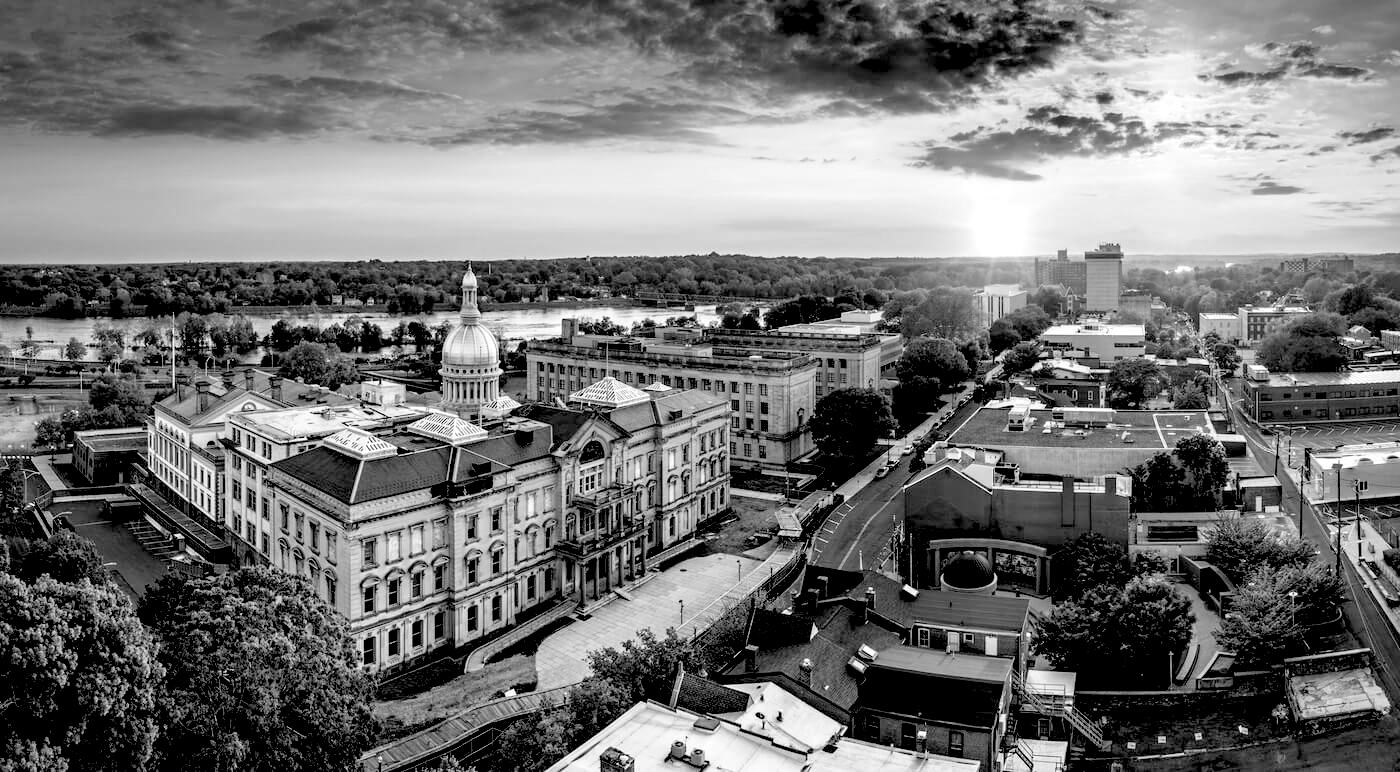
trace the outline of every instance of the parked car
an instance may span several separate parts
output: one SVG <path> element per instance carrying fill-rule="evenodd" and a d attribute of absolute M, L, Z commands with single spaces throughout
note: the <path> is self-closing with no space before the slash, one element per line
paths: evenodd
<path fill-rule="evenodd" d="M 890 468 L 889 466 L 881 466 L 875 474 L 876 479 L 883 478 L 889 474 Z"/>

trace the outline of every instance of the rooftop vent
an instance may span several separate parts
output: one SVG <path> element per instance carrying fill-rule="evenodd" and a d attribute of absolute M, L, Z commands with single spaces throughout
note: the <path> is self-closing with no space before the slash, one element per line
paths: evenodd
<path fill-rule="evenodd" d="M 873 662 L 878 656 L 878 652 L 868 645 L 863 644 L 857 649 L 856 656 L 859 658 L 867 662 Z"/>

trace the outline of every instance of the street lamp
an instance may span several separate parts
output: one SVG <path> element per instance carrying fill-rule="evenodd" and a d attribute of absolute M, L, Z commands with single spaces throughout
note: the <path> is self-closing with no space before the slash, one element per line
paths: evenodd
<path fill-rule="evenodd" d="M 679 606 L 680 610 L 680 624 L 684 623 L 684 599 L 678 599 Z"/>
<path fill-rule="evenodd" d="M 1295 590 L 1291 590 L 1287 593 L 1290 600 L 1290 605 L 1292 620 L 1295 625 L 1296 623 L 1296 599 L 1299 593 Z"/>
<path fill-rule="evenodd" d="M 737 575 L 736 580 L 742 580 L 742 561 L 737 559 L 736 560 L 736 569 Z"/>

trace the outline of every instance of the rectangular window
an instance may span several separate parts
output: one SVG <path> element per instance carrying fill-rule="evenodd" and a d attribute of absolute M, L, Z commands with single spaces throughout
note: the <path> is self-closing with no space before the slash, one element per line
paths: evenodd
<path fill-rule="evenodd" d="M 964 736 L 963 732 L 957 731 L 949 731 L 949 755 L 957 757 L 962 757 L 964 750 Z"/>
<path fill-rule="evenodd" d="M 423 594 L 423 583 L 424 575 L 421 570 L 412 572 L 410 579 L 410 595 L 412 599 L 416 600 L 421 598 Z"/>
<path fill-rule="evenodd" d="M 326 600 L 330 605 L 335 606 L 336 600 L 336 578 L 329 574 L 325 576 Z"/>
<path fill-rule="evenodd" d="M 759 384 L 759 396 L 768 396 L 768 384 Z"/>
<path fill-rule="evenodd" d="M 319 540 L 320 532 L 320 525 L 314 521 L 309 524 L 309 547 L 312 552 L 319 554 L 320 550 Z"/>
<path fill-rule="evenodd" d="M 762 459 L 767 457 L 766 449 L 766 445 L 760 443 L 758 447 L 759 457 Z"/>
<path fill-rule="evenodd" d="M 362 541 L 362 562 L 365 567 L 372 567 L 377 565 L 377 538 L 367 538 Z"/>
<path fill-rule="evenodd" d="M 401 640 L 401 631 L 396 627 L 388 630 L 388 648 L 387 655 L 390 657 L 398 656 L 400 652 Z"/>
<path fill-rule="evenodd" d="M 432 548 L 436 550 L 446 546 L 446 537 L 445 533 L 446 521 L 443 519 L 439 519 L 432 522 Z"/>
<path fill-rule="evenodd" d="M 377 587 L 373 585 L 362 587 L 362 610 L 364 614 L 370 614 L 374 613 L 377 599 Z"/>
<path fill-rule="evenodd" d="M 295 517 L 295 537 L 298 542 L 303 541 L 304 526 L 305 518 L 304 514 L 298 511 L 294 513 Z"/>
<path fill-rule="evenodd" d="M 466 539 L 469 541 L 473 540 L 477 538 L 477 531 L 479 515 L 473 514 L 466 517 Z"/>
<path fill-rule="evenodd" d="M 337 536 L 335 532 L 326 529 L 325 536 L 325 540 L 326 560 L 331 563 L 336 563 L 336 540 Z"/>
<path fill-rule="evenodd" d="M 744 405 L 744 412 L 753 412 L 753 400 L 745 400 Z"/>
<path fill-rule="evenodd" d="M 424 645 L 423 636 L 423 624 L 422 620 L 416 620 L 412 623 L 411 630 L 411 646 L 415 649 L 420 648 Z"/>
<path fill-rule="evenodd" d="M 402 558 L 401 545 L 401 540 L 402 534 L 399 530 L 386 535 L 386 553 L 385 560 L 387 564 L 398 560 Z"/>
<path fill-rule="evenodd" d="M 237 503 L 242 500 L 242 486 L 240 482 L 235 480 L 233 481 L 231 489 L 233 502 Z"/>
<path fill-rule="evenodd" d="M 730 401 L 731 407 L 732 412 L 738 412 L 740 409 L 740 404 L 739 400 L 735 399 Z"/>
<path fill-rule="evenodd" d="M 765 401 L 766 402 L 760 402 L 760 414 L 765 415 L 769 413 L 769 403 Z"/>
<path fill-rule="evenodd" d="M 372 636 L 362 640 L 362 663 L 366 665 L 372 665 L 375 661 L 375 652 L 376 654 L 375 638 Z"/>
<path fill-rule="evenodd" d="M 251 512 L 256 513 L 258 500 L 257 495 L 251 487 L 246 490 L 246 501 L 247 507 Z"/>
<path fill-rule="evenodd" d="M 410 555 L 416 555 L 421 554 L 425 551 L 424 544 L 424 525 L 412 525 L 409 530 L 410 544 Z"/>
<path fill-rule="evenodd" d="M 744 383 L 744 393 L 749 395 L 753 394 L 753 383 Z"/>
<path fill-rule="evenodd" d="M 469 632 L 474 632 L 478 630 L 479 624 L 479 613 L 477 605 L 472 605 L 467 608 L 467 628 Z"/>
<path fill-rule="evenodd" d="M 743 447 L 743 456 L 752 456 L 753 452 L 751 443 L 745 443 Z"/>
<path fill-rule="evenodd" d="M 444 590 L 446 583 L 446 562 L 433 566 L 434 586 L 434 592 Z"/>
<path fill-rule="evenodd" d="M 765 419 L 760 421 L 760 431 L 765 432 L 769 432 L 769 421 Z"/>
<path fill-rule="evenodd" d="M 494 595 L 491 600 L 491 617 L 493 622 L 499 622 L 502 618 L 502 597 L 499 595 Z"/>
<path fill-rule="evenodd" d="M 536 593 L 536 578 L 533 574 L 527 577 L 526 584 L 526 598 L 534 601 Z"/>
<path fill-rule="evenodd" d="M 491 533 L 498 533 L 502 531 L 503 527 L 503 507 L 496 507 L 491 510 Z"/>
<path fill-rule="evenodd" d="M 479 565 L 479 558 L 474 557 L 467 559 L 467 575 L 466 579 L 468 584 L 473 584 L 478 581 Z"/>
<path fill-rule="evenodd" d="M 439 611 L 434 614 L 433 619 L 433 636 L 434 640 L 440 640 L 444 638 L 445 634 L 445 612 Z"/>
<path fill-rule="evenodd" d="M 269 554 L 270 544 L 269 535 L 266 533 L 261 533 L 261 552 L 265 555 Z"/>
<path fill-rule="evenodd" d="M 400 601 L 400 591 L 401 579 L 395 578 L 387 582 L 386 604 L 390 607 L 397 606 Z"/>

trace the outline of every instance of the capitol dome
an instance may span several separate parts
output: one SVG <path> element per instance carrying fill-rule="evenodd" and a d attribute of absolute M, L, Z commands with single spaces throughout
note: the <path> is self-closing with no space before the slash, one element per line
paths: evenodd
<path fill-rule="evenodd" d="M 996 589 L 997 577 L 989 561 L 984 555 L 971 551 L 963 551 L 950 559 L 944 564 L 940 579 L 941 586 L 945 591 L 989 595 Z"/>
<path fill-rule="evenodd" d="M 488 365 L 497 365 L 499 361 L 499 346 L 494 334 L 487 328 L 478 324 L 462 324 L 455 328 L 449 335 L 442 347 L 442 364 L 471 366 Z"/>
<path fill-rule="evenodd" d="M 470 420 L 479 417 L 483 405 L 491 403 L 499 397 L 499 379 L 501 374 L 498 342 L 494 334 L 480 323 L 480 313 L 477 303 L 478 282 L 469 264 L 462 280 L 461 324 L 449 334 L 442 347 L 441 355 L 442 399 L 440 408 Z"/>

